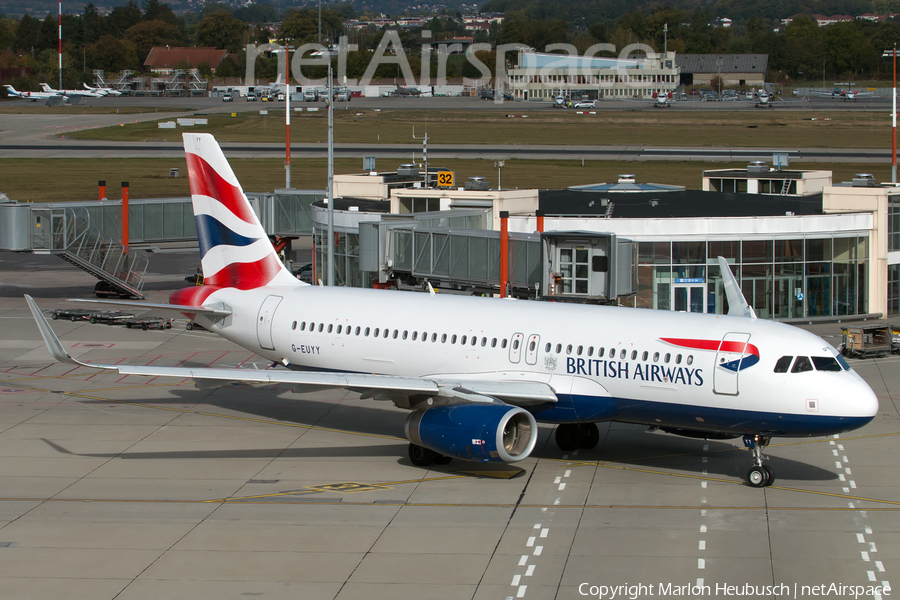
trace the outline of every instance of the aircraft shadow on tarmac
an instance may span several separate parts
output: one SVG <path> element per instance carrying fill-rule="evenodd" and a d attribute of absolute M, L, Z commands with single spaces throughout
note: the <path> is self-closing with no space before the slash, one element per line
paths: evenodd
<path fill-rule="evenodd" d="M 409 463 L 402 427 L 407 413 L 386 403 L 384 407 L 337 403 L 333 400 L 309 400 L 314 394 L 294 394 L 284 397 L 263 389 L 219 388 L 206 390 L 177 388 L 166 398 L 135 401 L 152 405 L 182 405 L 188 411 L 209 412 L 196 404 L 211 406 L 228 411 L 225 415 L 240 413 L 253 418 L 353 434 L 399 437 L 381 444 L 357 444 L 286 448 L 241 449 L 208 451 L 138 452 L 103 454 L 77 454 L 81 456 L 130 459 L 241 458 L 339 458 L 398 456 L 399 462 Z M 600 442 L 595 449 L 579 451 L 579 455 L 568 460 L 589 462 L 600 461 L 615 466 L 660 472 L 676 472 L 699 476 L 705 471 L 709 477 L 743 479 L 751 465 L 750 453 L 742 447 L 740 439 L 723 441 L 687 438 L 659 432 L 649 433 L 646 426 L 615 423 L 600 423 Z M 834 471 L 780 456 L 778 448 L 769 447 L 769 464 L 779 481 L 830 481 L 838 478 Z M 558 459 L 563 455 L 552 439 L 553 428 L 546 426 L 539 428 L 539 439 L 532 456 Z M 74 454 L 49 440 L 44 441 L 62 453 Z M 454 461 L 450 464 L 458 470 L 461 463 L 476 469 L 478 464 Z M 82 404 L 108 404 L 102 401 L 82 400 Z"/>

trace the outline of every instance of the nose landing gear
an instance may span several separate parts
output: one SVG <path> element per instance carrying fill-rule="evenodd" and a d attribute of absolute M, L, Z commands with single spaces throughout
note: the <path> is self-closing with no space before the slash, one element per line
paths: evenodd
<path fill-rule="evenodd" d="M 770 486 L 775 481 L 775 477 L 770 467 L 763 465 L 763 461 L 768 458 L 763 453 L 763 448 L 770 443 L 770 437 L 761 435 L 745 435 L 743 438 L 744 445 L 752 452 L 754 466 L 750 469 L 747 475 L 748 484 L 752 487 L 763 487 Z"/>

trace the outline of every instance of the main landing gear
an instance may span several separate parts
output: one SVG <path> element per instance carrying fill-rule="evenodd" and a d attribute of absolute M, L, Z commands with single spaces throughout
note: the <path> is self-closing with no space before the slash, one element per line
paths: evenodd
<path fill-rule="evenodd" d="M 596 447 L 599 442 L 600 436 L 599 430 L 595 423 L 578 423 L 576 424 L 561 424 L 557 426 L 555 436 L 556 442 L 559 448 L 564 451 L 572 451 L 578 449 L 592 449 Z"/>
<path fill-rule="evenodd" d="M 770 443 L 770 437 L 759 435 L 745 435 L 743 438 L 744 445 L 752 452 L 754 466 L 750 469 L 747 475 L 748 484 L 752 487 L 763 487 L 770 486 L 775 481 L 775 477 L 770 467 L 762 464 L 767 458 L 763 453 L 763 448 Z"/>
<path fill-rule="evenodd" d="M 424 467 L 428 467 L 434 464 L 439 465 L 443 465 L 451 463 L 452 457 L 446 456 L 424 447 L 411 443 L 409 445 L 408 454 L 411 461 L 415 466 Z"/>

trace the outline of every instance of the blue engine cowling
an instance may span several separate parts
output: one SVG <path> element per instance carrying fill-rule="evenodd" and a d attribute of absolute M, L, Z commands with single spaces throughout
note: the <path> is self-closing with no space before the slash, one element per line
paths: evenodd
<path fill-rule="evenodd" d="M 407 419 L 405 426 L 406 437 L 414 444 L 427 448 L 444 455 L 475 462 L 501 461 L 514 462 L 527 458 L 534 448 L 537 438 L 537 425 L 533 415 L 521 408 L 508 405 L 488 404 L 458 404 L 413 411 Z"/>

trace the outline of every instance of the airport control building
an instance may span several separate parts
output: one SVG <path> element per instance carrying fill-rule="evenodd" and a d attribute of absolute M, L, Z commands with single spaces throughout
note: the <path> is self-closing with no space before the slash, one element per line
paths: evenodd
<path fill-rule="evenodd" d="M 551 100 L 560 95 L 575 100 L 609 98 L 621 99 L 632 98 L 652 98 L 654 93 L 673 93 L 680 83 L 680 69 L 676 64 L 674 52 L 639 58 L 618 59 L 614 58 L 577 56 L 559 54 L 537 53 L 530 49 L 524 49 L 519 52 L 517 66 L 509 69 L 507 73 L 510 91 L 516 100 Z"/>

